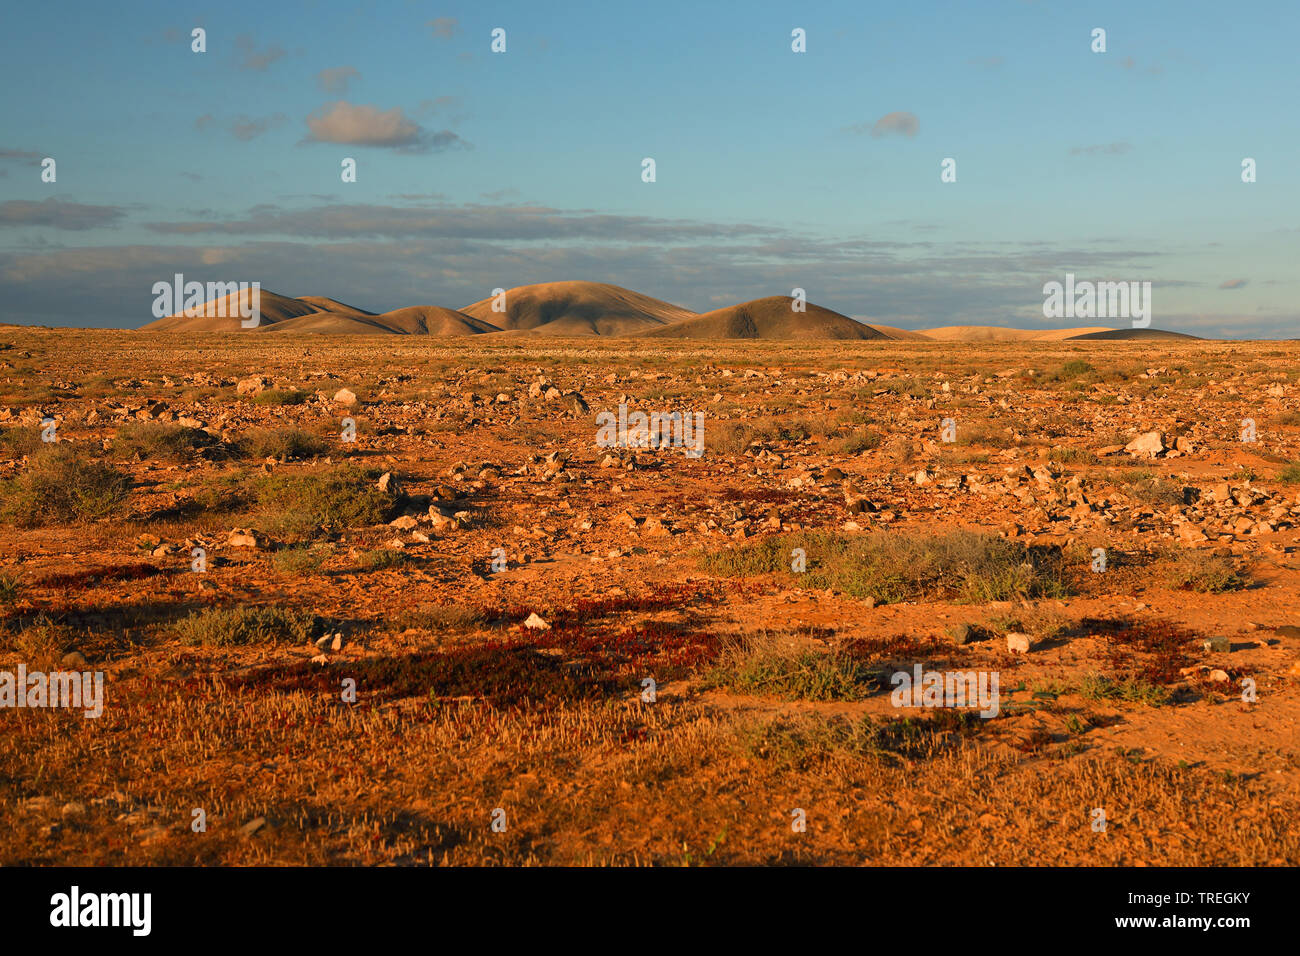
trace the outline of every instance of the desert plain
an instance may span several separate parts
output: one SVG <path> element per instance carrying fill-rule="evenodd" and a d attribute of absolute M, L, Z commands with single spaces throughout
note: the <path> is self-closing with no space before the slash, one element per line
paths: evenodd
<path fill-rule="evenodd" d="M 1199 341 L 812 341 L 195 333 L 6 328 L 0 332 L 0 667 L 103 672 L 103 715 L 53 708 L 0 709 L 0 864 L 1293 865 L 1300 861 L 1300 570 L 1300 343 Z M 599 445 L 596 417 L 619 409 L 704 413 L 704 451 Z M 951 706 L 896 707 L 893 674 L 921 671 L 998 675 L 997 715 Z"/>

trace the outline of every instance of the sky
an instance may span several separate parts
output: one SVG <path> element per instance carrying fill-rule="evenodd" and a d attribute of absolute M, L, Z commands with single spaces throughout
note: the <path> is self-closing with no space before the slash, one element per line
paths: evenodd
<path fill-rule="evenodd" d="M 1200 0 L 877 2 L 407 2 L 57 2 L 6 5 L 0 51 L 0 322 L 133 328 L 152 320 L 153 285 L 178 273 L 201 282 L 257 281 L 281 295 L 326 295 L 375 312 L 412 305 L 466 306 L 503 287 L 575 279 L 610 282 L 699 311 L 802 288 L 810 302 L 868 321 L 910 328 L 973 324 L 1027 327 L 1131 324 L 1122 318 L 1085 322 L 1044 318 L 1045 282 L 1151 281 L 1153 326 L 1207 336 L 1286 338 L 1300 336 L 1300 123 L 1300 69 L 1295 52 L 1300 6 L 1292 0 L 1225 4 Z M 192 51 L 193 29 L 206 30 L 206 53 Z M 941 182 L 943 160 L 955 159 L 956 182 Z M 1242 182 L 1243 159 L 1255 159 L 1256 182 Z M 356 160 L 356 182 L 343 182 L 343 160 Z M 492 52 L 493 30 L 505 30 L 505 52 Z M 807 52 L 793 52 L 793 30 L 804 30 Z M 42 181 L 44 158 L 55 160 L 55 182 Z M 1096 28 L 1105 29 L 1106 52 L 1093 52 Z M 654 159 L 654 182 L 643 181 L 643 159 Z"/>

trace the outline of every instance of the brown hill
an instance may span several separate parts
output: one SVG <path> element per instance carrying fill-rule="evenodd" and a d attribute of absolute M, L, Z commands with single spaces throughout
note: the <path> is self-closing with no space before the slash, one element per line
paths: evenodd
<path fill-rule="evenodd" d="M 792 309 L 793 298 L 786 296 L 771 296 L 716 310 L 642 333 L 648 337 L 702 339 L 758 339 L 797 341 L 868 340 L 889 338 L 885 333 L 834 311 L 808 303 L 804 312 L 797 312 Z"/>
<path fill-rule="evenodd" d="M 1135 341 L 1170 340 L 1200 340 L 1200 337 L 1166 330 L 1147 328 L 1130 328 L 1126 329 L 1106 329 L 1068 337 L 1071 341 L 1086 340 L 1112 340 Z"/>
<path fill-rule="evenodd" d="M 174 331 L 235 332 L 243 330 L 239 309 L 248 304 L 251 291 L 244 293 L 234 293 L 205 303 L 199 316 L 189 316 L 174 314 L 151 322 L 141 327 L 142 331 Z M 260 314 L 260 328 L 286 320 L 318 313 L 323 310 L 309 302 L 284 296 L 262 288 L 258 297 Z"/>
<path fill-rule="evenodd" d="M 581 281 L 567 281 L 516 287 L 505 292 L 505 312 L 492 312 L 493 298 L 487 298 L 460 309 L 465 314 L 507 331 L 528 331 L 555 336 L 627 336 L 693 317 L 695 313 L 663 301 L 613 285 Z"/>
<path fill-rule="evenodd" d="M 270 324 L 264 323 L 253 331 L 264 332 L 302 332 L 332 334 L 393 334 L 394 330 L 381 323 L 378 316 L 350 315 L 327 312 L 316 312 L 308 315 L 281 320 Z"/>
<path fill-rule="evenodd" d="M 933 341 L 954 342 L 1022 342 L 1057 341 L 1099 331 L 1104 331 L 1106 327 L 1081 327 L 1062 329 L 1021 329 L 1008 327 L 965 325 L 961 326 L 950 326 L 921 330 L 920 334 Z"/>
<path fill-rule="evenodd" d="M 403 334 L 425 334 L 437 336 L 463 335 L 498 332 L 499 328 L 489 322 L 478 319 L 456 310 L 434 306 L 412 306 L 381 314 L 375 319 L 391 330 Z"/>
<path fill-rule="evenodd" d="M 260 293 L 260 324 L 252 330 L 245 330 L 236 310 L 247 301 L 248 295 L 235 294 L 206 302 L 198 316 L 172 315 L 144 325 L 142 331 L 233 332 L 247 331 L 299 332 L 336 334 L 425 334 L 437 336 L 465 335 L 500 331 L 495 325 L 453 310 L 434 306 L 413 306 L 378 315 L 322 295 L 291 298 L 263 289 Z"/>

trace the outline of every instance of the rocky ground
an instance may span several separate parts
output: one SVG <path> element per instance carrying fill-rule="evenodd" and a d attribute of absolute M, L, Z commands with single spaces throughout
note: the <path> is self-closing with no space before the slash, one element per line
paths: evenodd
<path fill-rule="evenodd" d="M 0 328 L 0 671 L 81 670 L 105 674 L 103 716 L 39 707 L 0 709 L 0 814 L 9 828 L 0 863 L 378 863 L 1297 864 L 1300 791 L 1300 572 L 1300 395 L 1296 343 L 764 344 L 206 336 Z M 597 440 L 600 414 L 702 412 L 704 449 L 609 447 Z M 895 675 L 934 672 L 997 676 L 996 716 L 958 705 L 898 707 Z"/>

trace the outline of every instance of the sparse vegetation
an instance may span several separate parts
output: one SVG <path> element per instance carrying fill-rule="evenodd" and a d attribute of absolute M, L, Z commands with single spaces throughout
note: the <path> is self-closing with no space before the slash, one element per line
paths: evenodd
<path fill-rule="evenodd" d="M 116 457 L 140 460 L 188 461 L 194 458 L 199 451 L 215 444 L 218 440 L 201 429 L 166 423 L 140 422 L 126 425 L 119 429 L 111 447 Z"/>
<path fill-rule="evenodd" d="M 177 623 L 177 634 L 184 643 L 214 647 L 222 647 L 292 643 L 303 644 L 320 633 L 320 621 L 312 613 L 275 606 L 257 607 L 241 606 L 234 608 L 214 608 L 192 614 Z"/>
<path fill-rule="evenodd" d="M 453 605 L 423 605 L 401 611 L 396 618 L 396 626 L 401 629 L 412 629 L 428 631 L 437 634 L 469 631 L 482 626 L 486 623 L 486 614 L 480 609 L 469 605 L 455 604 Z"/>
<path fill-rule="evenodd" d="M 129 476 L 98 460 L 88 456 L 85 449 L 60 443 L 35 456 L 17 478 L 3 483 L 3 512 L 6 519 L 22 527 L 34 527 L 59 522 L 74 523 L 122 515 L 131 484 Z"/>
<path fill-rule="evenodd" d="M 303 404 L 309 396 L 307 392 L 295 389 L 266 389 L 255 395 L 252 400 L 255 404 L 273 406 L 293 406 Z"/>
<path fill-rule="evenodd" d="M 268 458 L 283 461 L 303 460 L 323 456 L 329 447 L 320 437 L 293 427 L 275 429 L 256 429 L 243 436 L 236 444 L 237 451 L 244 457 L 260 459 Z"/>
<path fill-rule="evenodd" d="M 706 686 L 726 688 L 735 692 L 778 696 L 791 700 L 858 700 L 870 693 L 876 686 L 876 673 L 860 661 L 846 654 L 808 649 L 796 649 L 782 643 L 780 636 L 763 634 L 741 640 L 724 649 L 717 665 L 704 681 Z"/>
<path fill-rule="evenodd" d="M 1295 433 L 1271 384 L 1296 381 L 1289 343 L 1247 375 L 1240 343 L 994 345 L 608 342 L 493 336 L 466 346 L 409 336 L 367 341 L 291 334 L 150 339 L 146 370 L 138 334 L 31 330 L 0 383 L 0 494 L 10 523 L 11 489 L 51 454 L 76 453 L 125 477 L 130 494 L 98 525 L 57 520 L 0 531 L 0 671 L 54 667 L 73 651 L 109 674 L 107 705 L 99 721 L 37 709 L 7 710 L 0 745 L 0 795 L 9 832 L 0 865 L 499 864 L 1285 865 L 1300 861 L 1298 751 L 1284 722 L 1256 719 L 1238 698 L 1246 675 L 1258 680 L 1266 711 L 1289 679 L 1287 612 L 1300 580 L 1286 555 L 1295 535 Z M 527 396 L 539 376 L 599 409 L 696 408 L 707 414 L 705 458 L 639 450 L 602 469 L 590 418 L 565 401 Z M 999 673 L 1001 709 L 987 720 L 968 707 L 894 707 L 892 673 Z M 1093 454 L 1150 429 L 1186 440 L 1176 455 Z M 1081 807 L 1123 793 L 1105 839 L 1078 840 Z M 341 387 L 366 396 L 356 444 L 337 442 L 337 419 L 363 409 L 327 401 Z M 190 795 L 220 809 L 199 841 L 173 813 Z M 1242 447 L 1232 431 L 1243 416 L 1267 422 L 1256 447 Z M 156 402 L 207 431 L 135 418 Z M 41 444 L 32 414 L 57 416 L 62 446 Z M 244 399 L 235 383 L 255 373 L 283 392 Z M 502 805 L 510 814 L 509 834 L 492 834 L 482 810 Z M 808 835 L 790 839 L 788 808 L 808 809 Z M 1226 476 L 1242 461 L 1264 476 L 1249 486 Z M 957 420 L 959 446 L 939 441 L 939 422 Z M 207 549 L 207 574 L 190 572 L 193 548 Z M 1091 573 L 1091 548 L 1107 549 L 1106 573 Z M 259 816 L 268 823 L 249 839 L 237 828 Z M 491 568 L 496 546 L 507 548 L 509 571 Z M 1029 652 L 1008 647 L 1011 632 L 1030 635 Z M 78 822 L 60 814 L 68 801 L 87 806 Z"/>
<path fill-rule="evenodd" d="M 0 606 L 5 606 L 15 603 L 22 589 L 20 579 L 17 575 L 0 573 Z"/>
<path fill-rule="evenodd" d="M 1240 590 L 1247 587 L 1248 581 L 1237 562 L 1229 556 L 1202 550 L 1182 550 L 1177 552 L 1167 570 L 1167 581 L 1170 587 L 1205 593 L 1221 593 Z"/>
<path fill-rule="evenodd" d="M 703 559 L 703 568 L 717 574 L 742 575 L 791 570 L 791 550 L 802 547 L 807 555 L 807 585 L 839 590 L 859 598 L 872 598 L 882 603 L 946 595 L 967 602 L 1062 596 L 1068 593 L 1059 550 L 1037 549 L 991 535 L 968 532 L 954 532 L 940 535 L 883 533 L 861 536 L 809 535 L 771 539 L 729 551 L 708 553 Z"/>
<path fill-rule="evenodd" d="M 1126 677 L 1118 680 L 1104 675 L 1091 674 L 1084 677 L 1080 682 L 1079 693 L 1085 699 L 1091 701 L 1119 701 L 1142 704 L 1153 707 L 1162 706 L 1170 701 L 1171 695 L 1165 688 L 1139 677 Z"/>
<path fill-rule="evenodd" d="M 375 482 L 381 473 L 376 469 L 363 469 L 350 465 L 339 465 L 316 471 L 259 476 L 251 479 L 251 490 L 258 509 L 265 517 L 268 529 L 296 538 L 313 537 L 322 532 L 382 524 L 392 518 L 398 500 L 394 493 L 379 490 Z"/>

